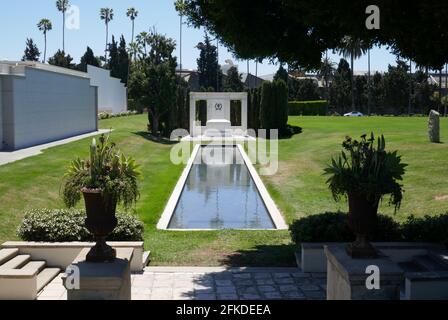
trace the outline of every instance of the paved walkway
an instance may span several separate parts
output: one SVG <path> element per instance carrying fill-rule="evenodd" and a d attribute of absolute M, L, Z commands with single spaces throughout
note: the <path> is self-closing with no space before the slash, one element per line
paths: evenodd
<path fill-rule="evenodd" d="M 295 268 L 238 268 L 234 269 L 218 268 L 165 267 L 147 267 L 143 273 L 132 275 L 132 300 L 139 300 L 261 300 L 265 299 L 314 300 L 320 300 L 325 299 L 326 281 L 324 274 L 306 274 Z M 59 276 L 40 293 L 38 300 L 67 300 L 66 293 Z"/>
<path fill-rule="evenodd" d="M 43 150 L 57 146 L 66 144 L 71 142 L 98 135 L 110 133 L 110 129 L 101 129 L 101 130 L 81 135 L 48 143 L 28 148 L 10 152 L 4 151 L 0 151 L 0 166 L 17 161 L 41 154 Z"/>

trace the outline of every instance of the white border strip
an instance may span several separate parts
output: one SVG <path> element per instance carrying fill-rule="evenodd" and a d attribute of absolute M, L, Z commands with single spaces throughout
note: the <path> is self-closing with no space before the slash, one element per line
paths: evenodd
<path fill-rule="evenodd" d="M 198 144 L 194 148 L 190 159 L 181 176 L 178 181 L 174 190 L 166 206 L 161 218 L 158 223 L 157 226 L 158 229 L 167 230 L 173 214 L 176 208 L 181 195 L 188 177 L 197 155 L 202 145 Z"/>
<path fill-rule="evenodd" d="M 233 146 L 237 147 L 247 167 L 270 216 L 275 226 L 275 230 L 265 229 L 236 229 L 234 230 L 254 231 L 258 230 L 265 231 L 288 230 L 288 226 L 282 216 L 259 176 L 255 168 L 240 143 Z M 157 229 L 161 230 L 172 231 L 217 231 L 214 229 L 168 229 L 168 227 L 183 191 L 184 187 L 196 158 L 198 153 L 203 146 L 202 144 L 197 144 L 193 150 L 191 157 L 180 178 L 179 179 L 173 192 L 157 225 Z"/>
<path fill-rule="evenodd" d="M 238 144 L 237 146 L 250 173 L 254 181 L 262 199 L 275 225 L 277 230 L 288 230 L 288 226 L 285 221 L 278 208 L 268 192 L 264 184 L 258 174 L 258 173 L 246 153 L 243 147 Z"/>

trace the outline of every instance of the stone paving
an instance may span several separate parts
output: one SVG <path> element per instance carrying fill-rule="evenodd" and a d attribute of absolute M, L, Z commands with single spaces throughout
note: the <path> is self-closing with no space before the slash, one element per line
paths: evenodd
<path fill-rule="evenodd" d="M 295 268 L 244 268 L 230 269 L 222 268 L 148 267 L 142 274 L 132 274 L 132 300 L 261 300 L 266 299 L 273 300 L 277 299 L 300 300 L 325 300 L 326 279 L 324 274 L 306 274 Z M 59 276 L 40 293 L 38 300 L 67 300 L 65 289 Z"/>

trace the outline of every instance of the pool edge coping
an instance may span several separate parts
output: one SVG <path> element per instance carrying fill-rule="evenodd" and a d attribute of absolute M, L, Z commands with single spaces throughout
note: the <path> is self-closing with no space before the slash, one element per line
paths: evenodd
<path fill-rule="evenodd" d="M 256 231 L 275 231 L 288 230 L 289 228 L 275 203 L 270 195 L 253 164 L 243 148 L 240 144 L 234 144 L 238 149 L 249 172 L 253 180 L 261 198 L 264 203 L 272 221 L 276 229 L 231 229 L 233 230 Z M 160 219 L 157 225 L 157 230 L 172 231 L 181 231 L 185 232 L 194 231 L 217 231 L 217 229 L 168 229 L 168 227 L 176 208 L 185 186 L 187 180 L 198 153 L 203 144 L 199 143 L 194 148 L 189 160 L 180 177 L 171 195 Z"/>

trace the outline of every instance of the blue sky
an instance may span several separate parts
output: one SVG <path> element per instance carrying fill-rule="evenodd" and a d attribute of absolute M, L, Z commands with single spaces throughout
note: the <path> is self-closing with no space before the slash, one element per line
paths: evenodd
<path fill-rule="evenodd" d="M 74 0 L 70 3 L 80 8 L 80 30 L 66 30 L 66 50 L 78 62 L 88 45 L 92 48 L 96 55 L 103 55 L 105 43 L 105 29 L 104 22 L 99 20 L 99 11 L 101 7 L 112 7 L 116 15 L 110 25 L 110 33 L 118 37 L 123 33 L 128 42 L 131 37 L 131 24 L 125 13 L 127 8 L 134 7 L 139 11 L 139 16 L 136 22 L 136 33 L 143 31 L 155 26 L 158 32 L 165 34 L 177 41 L 179 37 L 179 18 L 173 4 L 173 0 Z M 0 59 L 19 60 L 23 55 L 26 38 L 31 36 L 36 42 L 42 52 L 44 47 L 43 36 L 35 25 L 42 18 L 49 18 L 53 24 L 53 29 L 48 35 L 48 47 L 47 56 L 53 55 L 62 45 L 62 16 L 56 9 L 55 0 L 4 0 L 1 5 L 0 18 Z M 183 56 L 183 68 L 195 69 L 198 51 L 195 47 L 203 38 L 204 31 L 185 27 L 184 31 Z M 396 58 L 384 48 L 372 50 L 372 69 L 381 71 L 387 69 L 388 64 L 394 64 Z M 240 72 L 246 72 L 247 68 L 246 62 L 237 62 L 227 50 L 220 46 L 220 63 L 224 64 L 225 59 L 231 59 L 240 64 Z M 279 67 L 266 63 L 258 67 L 258 74 L 261 75 L 273 73 Z M 355 62 L 355 70 L 367 70 L 367 57 L 363 57 Z M 340 57 L 330 53 L 330 59 L 338 62 Z M 255 63 L 250 63 L 251 72 L 255 74 Z"/>

